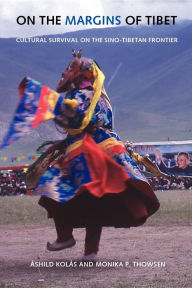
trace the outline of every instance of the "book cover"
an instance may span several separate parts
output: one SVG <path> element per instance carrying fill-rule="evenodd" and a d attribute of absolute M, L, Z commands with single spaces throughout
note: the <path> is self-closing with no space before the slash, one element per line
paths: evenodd
<path fill-rule="evenodd" d="M 162 148 L 164 164 L 163 173 L 168 174 L 172 166 L 178 165 L 178 153 L 183 152 L 190 158 L 186 161 L 191 162 L 192 127 L 191 112 L 192 105 L 191 98 L 192 86 L 191 82 L 192 60 L 191 45 L 192 41 L 191 30 L 192 26 L 191 17 L 192 5 L 190 1 L 154 1 L 144 0 L 140 1 L 128 0 L 111 1 L 107 0 L 99 1 L 40 1 L 8 0 L 1 2 L 0 60 L 0 92 L 0 126 L 1 140 L 7 147 L 0 150 L 1 184 L 1 212 L 0 228 L 1 232 L 0 287 L 71 287 L 80 288 L 134 287 L 138 288 L 151 287 L 177 287 L 192 287 L 191 267 L 192 261 L 190 256 L 191 246 L 191 208 L 192 198 L 191 191 L 192 183 L 190 178 L 178 178 L 177 180 L 150 178 L 150 184 L 157 189 L 156 194 L 160 202 L 160 208 L 143 226 L 127 228 L 104 227 L 102 232 L 97 262 L 82 262 L 85 234 L 85 228 L 74 229 L 75 246 L 65 250 L 51 252 L 46 250 L 46 242 L 55 240 L 56 234 L 52 219 L 48 219 L 45 210 L 38 205 L 38 196 L 31 197 L 22 193 L 12 197 L 3 192 L 6 187 L 10 192 L 13 186 L 25 192 L 26 188 L 22 173 L 13 176 L 11 171 L 14 167 L 23 168 L 27 167 L 39 157 L 35 149 L 45 141 L 62 140 L 65 136 L 62 130 L 50 120 L 39 124 L 39 117 L 31 130 L 23 126 L 17 134 L 5 139 L 22 93 L 18 91 L 18 87 L 23 78 L 28 77 L 55 92 L 62 73 L 73 59 L 72 48 L 77 53 L 82 48 L 82 56 L 93 59 L 105 76 L 104 86 L 112 107 L 114 128 L 121 140 L 137 143 L 135 152 L 152 154 L 154 160 L 155 154 L 151 152 L 151 143 L 156 143 L 156 149 L 160 149 L 165 140 L 167 144 Z M 191 176 L 191 164 L 190 167 L 184 176 Z M 179 141 L 179 152 L 173 141 Z M 157 153 L 156 159 L 162 160 L 162 155 Z"/>

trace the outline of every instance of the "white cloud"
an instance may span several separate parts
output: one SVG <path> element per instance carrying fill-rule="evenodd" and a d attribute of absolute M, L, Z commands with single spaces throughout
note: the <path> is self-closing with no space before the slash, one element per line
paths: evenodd
<path fill-rule="evenodd" d="M 0 37 L 12 37 L 21 36 L 19 37 L 29 36 L 62 33 L 79 29 L 93 28 L 93 26 L 89 27 L 81 26 L 66 26 L 62 23 L 64 25 L 41 25 L 38 16 L 41 15 L 53 16 L 57 15 L 61 15 L 63 20 L 67 15 L 72 16 L 89 15 L 93 16 L 98 15 L 107 15 L 112 16 L 121 15 L 123 20 L 125 16 L 132 15 L 134 16 L 139 15 L 177 15 L 179 20 L 186 19 L 191 19 L 192 4 L 192 0 L 113 0 L 72 0 L 29 0 L 0 0 L 0 22 L 1 28 Z M 36 25 L 18 25 L 16 22 L 16 18 L 21 15 L 28 16 L 36 16 Z M 101 27 L 100 25 L 95 27 Z"/>

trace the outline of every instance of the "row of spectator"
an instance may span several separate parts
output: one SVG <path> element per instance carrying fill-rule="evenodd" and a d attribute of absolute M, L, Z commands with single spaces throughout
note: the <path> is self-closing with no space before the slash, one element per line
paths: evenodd
<path fill-rule="evenodd" d="M 4 172 L 0 171 L 0 196 L 11 196 L 16 195 L 14 196 L 21 195 L 30 194 L 31 191 L 27 190 L 27 187 L 25 183 L 25 173 L 21 170 L 11 170 Z M 192 190 L 192 178 L 178 177 L 174 177 L 172 176 L 167 178 L 159 177 L 154 177 L 149 179 L 149 182 L 153 189 L 154 190 L 171 190 L 184 189 L 188 189 Z"/>
<path fill-rule="evenodd" d="M 192 190 L 192 178 L 170 176 L 166 178 L 162 177 L 154 177 L 148 180 L 153 190 L 182 190 L 187 189 Z"/>
<path fill-rule="evenodd" d="M 0 195 L 3 196 L 22 195 L 26 194 L 27 192 L 27 188 L 25 182 L 25 175 L 23 171 L 23 170 L 18 169 L 19 170 L 11 170 L 4 172 L 6 171 L 0 171 Z"/>

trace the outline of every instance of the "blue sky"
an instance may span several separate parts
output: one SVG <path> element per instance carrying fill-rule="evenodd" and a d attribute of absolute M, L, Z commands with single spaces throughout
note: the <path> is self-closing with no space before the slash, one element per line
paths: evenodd
<path fill-rule="evenodd" d="M 45 15 L 50 16 L 57 15 L 61 15 L 62 19 L 67 15 L 72 16 L 89 15 L 93 16 L 98 15 L 104 15 L 113 16 L 120 15 L 124 21 L 125 16 L 132 15 L 134 16 L 139 15 L 143 16 L 148 15 L 177 15 L 179 20 L 192 19 L 192 0 L 100 0 L 66 0 L 0 0 L 0 23 L 1 27 L 0 32 L 0 37 L 26 37 L 38 35 L 49 34 L 64 33 L 69 31 L 73 31 L 79 29 L 94 28 L 96 27 L 74 26 L 67 26 L 63 25 L 55 26 L 44 26 L 40 25 L 40 21 L 36 21 L 36 25 L 30 26 L 25 25 L 21 26 L 16 23 L 16 18 L 21 15 L 26 16 L 36 16 Z M 102 26 L 95 26 L 100 28 Z"/>

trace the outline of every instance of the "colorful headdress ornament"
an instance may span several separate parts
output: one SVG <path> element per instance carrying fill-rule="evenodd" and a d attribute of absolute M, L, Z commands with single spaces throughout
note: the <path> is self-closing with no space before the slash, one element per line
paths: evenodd
<path fill-rule="evenodd" d="M 75 57 L 80 58 L 81 58 L 82 54 L 82 48 L 80 48 L 80 49 L 77 54 L 76 52 L 73 48 L 72 51 L 72 53 L 73 57 L 77 58 Z"/>
<path fill-rule="evenodd" d="M 104 75 L 94 60 L 87 58 L 81 57 L 82 55 L 82 49 L 81 49 L 76 53 L 74 49 L 72 49 L 72 55 L 76 58 L 80 59 L 82 69 L 84 70 L 88 69 L 92 74 L 94 79 L 93 86 L 94 95 L 92 99 L 91 103 L 85 115 L 80 128 L 78 129 L 67 129 L 67 132 L 71 135 L 75 135 L 81 133 L 88 125 L 93 115 L 94 111 L 95 108 L 99 99 L 102 94 L 102 90 L 104 82 L 105 77 Z"/>

